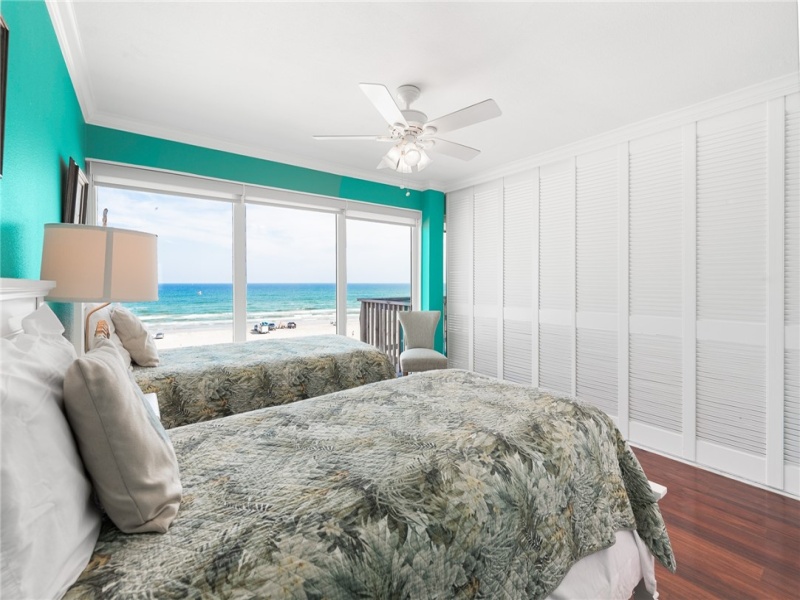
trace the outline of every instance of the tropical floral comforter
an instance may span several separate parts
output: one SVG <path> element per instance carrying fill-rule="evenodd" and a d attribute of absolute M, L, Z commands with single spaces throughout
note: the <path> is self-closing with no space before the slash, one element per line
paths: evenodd
<path fill-rule="evenodd" d="M 395 370 L 387 356 L 372 346 L 353 339 L 335 335 L 317 335 L 297 338 L 167 349 L 160 352 L 160 367 L 134 367 L 134 377 L 144 393 L 157 393 L 162 423 L 168 428 L 212 419 L 265 407 L 284 404 L 395 377 Z"/>
<path fill-rule="evenodd" d="M 170 430 L 180 465 L 184 496 L 180 512 L 168 533 L 125 535 L 105 521 L 92 560 L 66 598 L 398 598 L 421 599 L 478 598 L 544 598 L 556 587 L 574 561 L 613 544 L 615 530 L 635 528 L 658 560 L 671 570 L 676 566 L 664 524 L 640 465 L 610 420 L 591 406 L 464 371 L 450 370 L 418 374 L 294 403 Z"/>

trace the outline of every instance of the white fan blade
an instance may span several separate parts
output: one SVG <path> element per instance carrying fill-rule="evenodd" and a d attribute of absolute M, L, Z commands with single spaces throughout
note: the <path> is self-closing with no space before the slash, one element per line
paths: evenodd
<path fill-rule="evenodd" d="M 502 113 L 495 101 L 491 99 L 481 102 L 426 123 L 426 127 L 431 126 L 436 128 L 436 132 L 440 133 L 452 131 L 487 120 L 500 116 Z"/>
<path fill-rule="evenodd" d="M 365 140 L 387 142 L 395 141 L 390 137 L 386 136 L 364 135 L 314 135 L 313 138 L 319 140 Z"/>
<path fill-rule="evenodd" d="M 361 89 L 391 127 L 396 123 L 400 123 L 405 126 L 407 125 L 405 118 L 387 88 L 383 84 L 359 83 Z"/>
<path fill-rule="evenodd" d="M 434 144 L 427 151 L 436 152 L 467 161 L 472 159 L 480 154 L 480 150 L 460 144 L 437 138 L 433 138 Z"/>

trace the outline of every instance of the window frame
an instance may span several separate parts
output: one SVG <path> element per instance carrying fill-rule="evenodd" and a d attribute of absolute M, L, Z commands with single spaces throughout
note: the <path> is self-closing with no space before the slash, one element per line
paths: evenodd
<path fill-rule="evenodd" d="M 246 267 L 247 205 L 264 205 L 336 214 L 336 335 L 346 335 L 347 317 L 347 219 L 367 220 L 383 223 L 408 225 L 411 229 L 411 299 L 413 308 L 421 306 L 421 211 L 277 188 L 146 167 L 142 167 L 92 159 L 86 159 L 89 184 L 87 224 L 97 225 L 97 187 L 112 187 L 154 193 L 185 196 L 207 200 L 227 202 L 232 204 L 233 341 L 242 343 L 247 337 L 247 271 Z"/>

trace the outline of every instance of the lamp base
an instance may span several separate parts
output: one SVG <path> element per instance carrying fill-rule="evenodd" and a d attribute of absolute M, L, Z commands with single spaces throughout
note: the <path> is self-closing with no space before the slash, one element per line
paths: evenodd
<path fill-rule="evenodd" d="M 84 352 L 87 352 L 89 349 L 89 324 L 91 316 L 96 312 L 108 306 L 111 302 L 106 302 L 94 308 L 88 312 L 85 318 L 84 327 Z M 105 328 L 108 328 L 107 324 Z M 100 324 L 98 322 L 98 327 Z"/>

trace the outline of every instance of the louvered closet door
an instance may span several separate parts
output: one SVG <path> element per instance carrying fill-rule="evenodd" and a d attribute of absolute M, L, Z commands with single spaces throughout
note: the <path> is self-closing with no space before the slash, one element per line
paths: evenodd
<path fill-rule="evenodd" d="M 503 215 L 503 379 L 526 384 L 532 384 L 533 319 L 534 301 L 534 246 L 537 230 L 536 215 L 538 207 L 538 170 L 504 178 Z"/>
<path fill-rule="evenodd" d="M 470 369 L 470 355 L 472 320 L 472 188 L 447 194 L 447 319 L 447 350 L 448 364 L 449 368 Z"/>
<path fill-rule="evenodd" d="M 698 462 L 739 474 L 755 481 L 763 481 L 766 452 L 766 288 L 764 275 L 767 270 L 767 168 L 766 105 L 761 105 L 697 123 L 697 388 L 696 429 Z"/>
<path fill-rule="evenodd" d="M 784 267 L 785 276 L 784 297 L 785 342 L 784 373 L 784 460 L 791 468 L 786 478 L 788 483 L 794 486 L 793 493 L 800 494 L 800 477 L 797 472 L 800 465 L 800 94 L 794 94 L 786 98 L 785 143 Z"/>
<path fill-rule="evenodd" d="M 474 364 L 473 369 L 477 372 L 492 376 L 498 376 L 498 327 L 502 293 L 502 202 L 503 194 L 502 179 L 475 187 L 473 205 L 473 277 L 474 301 L 473 344 Z"/>
<path fill-rule="evenodd" d="M 618 172 L 616 147 L 578 157 L 576 161 L 576 280 L 577 323 L 576 390 L 578 397 L 597 406 L 613 417 L 617 415 L 617 364 L 618 222 Z"/>
<path fill-rule="evenodd" d="M 680 130 L 674 130 L 632 141 L 629 145 L 629 235 L 629 432 L 631 440 L 674 454 L 680 454 L 682 445 L 682 313 L 683 203 L 682 138 Z"/>
<path fill-rule="evenodd" d="M 540 168 L 539 234 L 539 387 L 570 394 L 573 390 L 574 299 L 575 256 L 574 239 L 574 164 L 572 160 Z"/>

